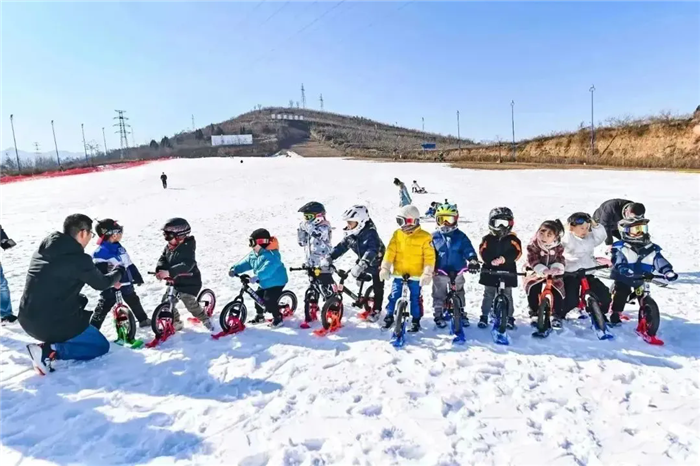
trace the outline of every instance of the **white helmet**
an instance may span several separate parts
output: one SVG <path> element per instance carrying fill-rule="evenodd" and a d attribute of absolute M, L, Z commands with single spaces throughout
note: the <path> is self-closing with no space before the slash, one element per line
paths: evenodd
<path fill-rule="evenodd" d="M 355 205 L 344 212 L 342 216 L 342 220 L 348 222 L 355 222 L 357 223 L 356 227 L 351 229 L 346 226 L 344 230 L 346 236 L 351 236 L 356 234 L 363 229 L 366 224 L 370 219 L 368 209 L 362 205 Z"/>
<path fill-rule="evenodd" d="M 399 213 L 396 218 L 396 220 L 401 229 L 405 231 L 411 231 L 415 229 L 419 226 L 420 222 L 420 212 L 416 206 L 412 205 L 406 205 L 400 209 Z"/>

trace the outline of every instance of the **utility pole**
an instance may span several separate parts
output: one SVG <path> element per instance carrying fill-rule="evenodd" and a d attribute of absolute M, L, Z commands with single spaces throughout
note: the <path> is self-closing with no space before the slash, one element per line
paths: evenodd
<path fill-rule="evenodd" d="M 17 164 L 18 173 L 22 172 L 21 171 L 20 159 L 19 158 L 17 146 L 13 121 L 13 114 L 11 114 L 10 117 L 12 131 L 13 137 L 14 146 Z"/>
<path fill-rule="evenodd" d="M 194 131 L 196 130 L 195 123 L 194 115 L 192 114 L 191 118 L 192 120 L 192 130 Z"/>
<path fill-rule="evenodd" d="M 594 153 L 595 136 L 594 117 L 594 93 L 596 89 L 594 85 L 592 85 L 589 90 L 591 94 L 591 157 L 593 157 Z"/>
<path fill-rule="evenodd" d="M 89 163 L 88 160 L 87 148 L 85 139 L 84 130 L 84 124 L 81 123 L 81 129 L 84 147 L 84 151 L 85 155 L 86 163 Z"/>
<path fill-rule="evenodd" d="M 303 84 L 302 82 L 301 89 L 301 98 L 302 108 L 306 109 L 306 102 L 305 89 Z"/>
<path fill-rule="evenodd" d="M 459 154 L 461 157 L 461 143 L 460 124 L 460 113 L 461 112 L 457 111 L 457 115 L 458 137 L 458 142 Z"/>
<path fill-rule="evenodd" d="M 420 118 L 422 119 L 422 132 L 425 132 L 425 122 L 424 117 Z"/>
<path fill-rule="evenodd" d="M 128 136 L 129 132 L 127 128 L 132 128 L 128 123 L 129 118 L 123 115 L 127 112 L 124 110 L 114 110 L 117 114 L 117 116 L 113 118 L 118 122 L 112 125 L 119 128 L 114 132 L 120 134 L 120 146 L 121 152 L 120 156 L 123 160 L 124 156 L 124 149 L 128 148 Z"/>
<path fill-rule="evenodd" d="M 51 123 L 53 136 L 55 147 L 56 154 L 58 166 L 60 166 L 61 165 L 59 153 L 57 146 L 55 131 L 54 126 L 54 120 L 51 120 Z"/>
<path fill-rule="evenodd" d="M 320 103 L 320 107 L 321 111 L 324 111 L 324 102 L 323 95 L 321 94 L 319 99 Z"/>
<path fill-rule="evenodd" d="M 36 173 L 37 162 L 39 161 L 40 157 L 40 147 L 38 142 L 36 142 L 34 143 L 35 151 L 35 157 L 34 170 Z"/>
<path fill-rule="evenodd" d="M 514 106 L 515 104 L 513 99 L 511 102 L 511 110 L 512 130 L 512 143 L 513 161 L 515 161 L 516 157 L 515 133 L 514 126 Z"/>
<path fill-rule="evenodd" d="M 107 155 L 107 148 L 105 132 L 105 128 L 103 126 L 102 128 L 103 137 L 104 147 L 104 151 L 106 157 Z"/>

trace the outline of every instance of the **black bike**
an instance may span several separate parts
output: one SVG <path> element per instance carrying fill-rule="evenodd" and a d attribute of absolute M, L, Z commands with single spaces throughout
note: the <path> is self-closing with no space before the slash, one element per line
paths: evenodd
<path fill-rule="evenodd" d="M 482 273 L 496 276 L 498 282 L 497 293 L 493 300 L 492 309 L 493 326 L 491 332 L 495 343 L 503 345 L 509 345 L 510 340 L 507 334 L 507 326 L 509 315 L 510 302 L 508 298 L 505 294 L 505 278 L 510 277 L 525 276 L 527 273 L 521 273 L 498 270 L 482 269 Z"/>
<path fill-rule="evenodd" d="M 339 283 L 332 286 L 333 293 L 326 301 L 322 309 L 321 316 L 321 322 L 324 328 L 313 332 L 320 336 L 336 331 L 340 326 L 341 321 L 344 314 L 343 293 L 353 299 L 352 306 L 365 311 L 358 315 L 365 321 L 374 310 L 374 287 L 371 285 L 363 292 L 364 283 L 372 281 L 372 276 L 367 273 L 362 273 L 357 279 L 359 283 L 359 291 L 355 293 L 345 287 L 344 283 L 350 275 L 346 271 L 332 268 L 340 278 Z"/>
<path fill-rule="evenodd" d="M 438 269 L 437 274 L 449 277 L 448 292 L 443 305 L 443 313 L 442 317 L 443 321 L 450 321 L 452 333 L 456 336 L 453 339 L 453 343 L 461 344 L 465 342 L 465 337 L 463 327 L 469 325 L 463 312 L 463 304 L 457 293 L 456 277 L 468 271 L 467 266 L 458 272 L 448 272 Z"/>
<path fill-rule="evenodd" d="M 250 277 L 245 274 L 240 275 L 235 275 L 241 282 L 242 286 L 237 296 L 223 308 L 220 314 L 220 325 L 224 334 L 234 333 L 238 325 L 246 322 L 247 314 L 247 309 L 244 300 L 244 293 L 249 296 L 260 306 L 264 309 L 265 305 L 264 302 L 250 286 Z M 297 297 L 291 290 L 284 290 L 281 294 L 278 300 L 279 308 L 283 318 L 287 318 L 294 314 L 297 306 Z"/>
<path fill-rule="evenodd" d="M 304 296 L 304 305 L 305 321 L 299 327 L 307 330 L 310 327 L 308 323 L 318 319 L 319 302 L 321 295 L 325 301 L 333 294 L 333 290 L 332 285 L 321 283 L 320 274 L 321 276 L 321 269 L 317 267 L 304 266 L 296 268 L 291 267 L 289 272 L 296 272 L 300 271 L 307 272 L 310 282 Z"/>
<path fill-rule="evenodd" d="M 565 272 L 563 276 L 575 276 L 580 277 L 579 298 L 579 302 L 578 306 L 579 310 L 587 312 L 591 319 L 592 325 L 597 337 L 601 340 L 605 340 L 612 339 L 614 336 L 607 331 L 606 320 L 604 314 L 600 308 L 598 299 L 591 289 L 586 273 L 592 271 L 606 269 L 608 265 L 600 265 L 595 267 L 580 269 L 574 272 Z"/>

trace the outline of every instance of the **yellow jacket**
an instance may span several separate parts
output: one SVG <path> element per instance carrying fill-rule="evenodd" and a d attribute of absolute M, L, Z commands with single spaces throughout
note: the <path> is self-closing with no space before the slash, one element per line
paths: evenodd
<path fill-rule="evenodd" d="M 435 263 L 435 251 L 432 245 L 432 235 L 420 228 L 408 234 L 400 229 L 395 231 L 388 245 L 384 259 L 384 263 L 389 263 L 393 265 L 393 274 L 399 276 L 407 273 L 414 278 L 422 275 L 426 266 L 434 267 Z"/>

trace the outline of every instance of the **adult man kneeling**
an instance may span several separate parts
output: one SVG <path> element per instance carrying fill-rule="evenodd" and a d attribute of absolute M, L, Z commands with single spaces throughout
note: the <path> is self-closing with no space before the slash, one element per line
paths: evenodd
<path fill-rule="evenodd" d="M 26 345 L 35 368 L 42 376 L 52 371 L 51 362 L 57 359 L 89 360 L 106 354 L 109 350 L 109 343 L 99 330 L 89 324 L 91 313 L 85 310 L 88 300 L 80 292 L 86 283 L 97 291 L 119 286 L 119 282 L 124 270 L 120 266 L 104 276 L 94 265 L 92 258 L 83 251 L 93 236 L 91 218 L 81 214 L 72 214 L 65 219 L 62 232 L 53 232 L 45 238 L 31 259 L 24 291 L 20 304 L 18 319 L 23 329 L 30 335 L 43 343 Z"/>

